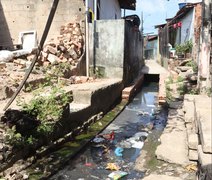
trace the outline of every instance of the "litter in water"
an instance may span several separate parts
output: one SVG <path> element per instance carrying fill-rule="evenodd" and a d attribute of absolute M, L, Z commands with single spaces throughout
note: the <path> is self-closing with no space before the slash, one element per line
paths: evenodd
<path fill-rule="evenodd" d="M 113 163 L 108 163 L 106 168 L 105 169 L 118 171 L 119 169 L 120 171 L 120 168 L 117 164 Z"/>
<path fill-rule="evenodd" d="M 124 149 L 120 147 L 117 147 L 114 152 L 116 156 L 120 157 L 124 155 L 121 153 L 125 150 Z"/>
<path fill-rule="evenodd" d="M 116 171 L 111 173 L 107 176 L 114 179 L 112 180 L 117 180 L 127 175 L 128 175 L 128 173 L 123 171 Z"/>

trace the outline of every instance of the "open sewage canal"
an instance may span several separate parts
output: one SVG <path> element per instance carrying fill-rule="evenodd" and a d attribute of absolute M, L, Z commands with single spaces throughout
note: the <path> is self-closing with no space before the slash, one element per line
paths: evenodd
<path fill-rule="evenodd" d="M 146 151 L 153 151 L 151 143 L 157 142 L 166 124 L 167 116 L 167 112 L 164 108 L 159 106 L 157 102 L 158 90 L 158 81 L 154 82 L 148 78 L 145 80 L 141 90 L 119 115 L 108 127 L 97 136 L 73 159 L 71 159 L 66 167 L 50 178 L 50 179 L 55 180 L 103 180 L 115 179 L 136 180 L 142 179 L 144 175 L 144 171 L 139 171 L 133 167 L 135 167 L 136 160 L 142 152 L 142 148 Z"/>

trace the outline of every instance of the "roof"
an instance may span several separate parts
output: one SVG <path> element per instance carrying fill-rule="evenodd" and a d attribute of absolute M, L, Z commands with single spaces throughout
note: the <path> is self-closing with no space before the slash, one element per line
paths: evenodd
<path fill-rule="evenodd" d="M 149 35 L 148 37 L 147 35 L 148 41 L 150 41 L 154 40 L 158 38 L 158 35 Z"/>
<path fill-rule="evenodd" d="M 120 7 L 123 9 L 135 10 L 136 8 L 136 0 L 119 0 Z"/>
<path fill-rule="evenodd" d="M 179 10 L 175 16 L 175 17 L 172 18 L 175 19 L 180 19 L 186 15 L 192 8 L 193 10 L 193 6 L 194 8 L 197 3 L 193 4 L 189 3 L 187 4 L 182 8 Z"/>
<path fill-rule="evenodd" d="M 163 24 L 155 25 L 155 28 L 162 28 L 167 24 L 165 23 Z"/>
<path fill-rule="evenodd" d="M 200 3 L 187 3 L 184 7 L 179 10 L 173 18 L 168 18 L 166 19 L 167 23 L 162 24 L 158 25 L 155 25 L 155 28 L 162 28 L 166 26 L 166 24 L 171 24 L 176 23 L 176 21 L 184 17 L 185 15 L 186 17 L 186 14 L 198 4 L 202 4 Z"/>

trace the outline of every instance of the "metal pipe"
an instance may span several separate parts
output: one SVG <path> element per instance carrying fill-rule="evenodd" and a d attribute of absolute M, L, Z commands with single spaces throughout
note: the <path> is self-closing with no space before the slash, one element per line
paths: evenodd
<path fill-rule="evenodd" d="M 98 3 L 97 5 L 97 0 L 94 0 L 94 20 L 97 20 L 97 9 Z"/>
<path fill-rule="evenodd" d="M 88 0 L 85 1 L 86 13 L 85 17 L 86 29 L 86 37 L 85 35 L 86 43 L 86 76 L 89 77 L 89 33 L 88 18 L 89 9 L 88 6 Z"/>
<path fill-rule="evenodd" d="M 8 103 L 6 105 L 3 110 L 5 111 L 10 106 L 17 96 L 23 87 L 27 80 L 34 67 L 36 62 L 37 62 L 38 57 L 40 56 L 41 52 L 42 49 L 47 36 L 53 20 L 55 13 L 56 12 L 59 1 L 60 0 L 54 0 L 52 4 L 52 5 L 49 16 L 48 15 L 47 24 L 46 22 L 45 28 L 38 47 L 38 50 L 32 61 L 31 65 L 30 66 L 27 70 L 25 74 L 24 78 L 21 83 L 16 90 L 16 91 L 12 96 Z"/>

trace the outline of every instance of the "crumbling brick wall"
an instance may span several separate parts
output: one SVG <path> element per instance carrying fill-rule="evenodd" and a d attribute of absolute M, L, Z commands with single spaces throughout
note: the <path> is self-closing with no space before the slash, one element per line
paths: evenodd
<path fill-rule="evenodd" d="M 40 39 L 42 35 L 52 4 L 53 0 L 1 0 L 0 3 L 0 46 L 11 46 L 12 43 L 18 43 L 18 38 L 19 32 L 23 31 L 36 30 L 39 38 Z M 64 0 L 60 0 L 58 6 L 51 28 L 48 35 L 47 40 L 60 34 L 60 26 L 67 22 L 72 22 L 76 21 L 80 23 L 84 20 L 85 10 L 84 0 L 70 0 L 72 1 Z"/>

